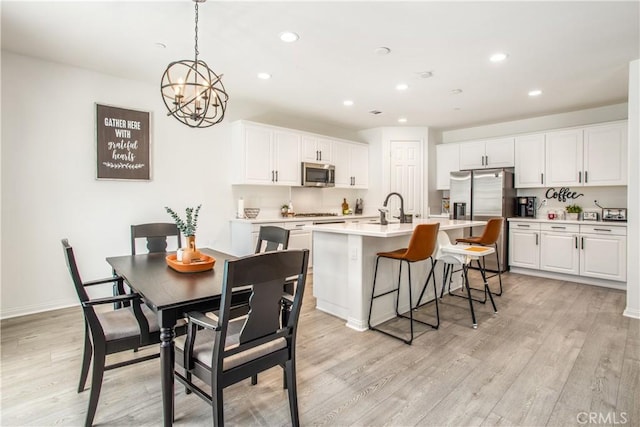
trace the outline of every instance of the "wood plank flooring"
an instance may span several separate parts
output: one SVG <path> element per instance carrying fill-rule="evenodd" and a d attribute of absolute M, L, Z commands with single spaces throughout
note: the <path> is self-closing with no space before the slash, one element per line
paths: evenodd
<path fill-rule="evenodd" d="M 441 324 L 439 331 L 424 326 L 411 347 L 375 331 L 357 332 L 345 327 L 344 321 L 316 310 L 311 288 L 307 289 L 300 327 L 297 354 L 300 419 L 303 425 L 332 426 L 521 426 L 640 425 L 640 321 L 622 317 L 626 295 L 621 291 L 514 274 L 504 274 L 505 294 L 495 299 L 500 313 L 494 315 L 489 305 L 476 304 L 478 330 L 472 330 L 467 300 L 445 295 L 440 306 Z M 83 425 L 89 392 L 76 393 L 82 348 L 83 318 L 78 307 L 1 321 L 1 426 L 24 426 Z M 161 424 L 161 402 L 158 359 L 106 372 L 94 424 L 106 426 L 155 425 Z M 282 370 L 273 369 L 259 376 L 259 385 L 251 387 L 248 380 L 228 388 L 225 394 L 225 416 L 228 425 L 280 426 L 290 424 L 286 391 L 282 389 Z M 210 408 L 195 395 L 188 395 L 176 384 L 176 425 L 206 425 L 211 423 Z M 420 309 L 418 315 L 431 320 L 435 308 L 432 303 Z M 405 328 L 407 323 L 389 322 L 389 328 Z M 157 351 L 154 347 L 139 352 L 140 356 Z"/>

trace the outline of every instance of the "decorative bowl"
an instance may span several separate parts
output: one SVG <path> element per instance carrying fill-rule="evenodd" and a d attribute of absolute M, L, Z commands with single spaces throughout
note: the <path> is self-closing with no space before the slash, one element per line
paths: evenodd
<path fill-rule="evenodd" d="M 246 218 L 251 219 L 255 219 L 258 215 L 260 211 L 260 208 L 244 208 L 244 213 Z"/>
<path fill-rule="evenodd" d="M 168 266 L 177 271 L 183 273 L 192 273 L 206 271 L 213 269 L 215 264 L 216 260 L 215 258 L 201 253 L 201 257 L 199 261 L 192 262 L 189 264 L 184 264 L 180 261 L 176 261 L 176 254 L 171 254 L 166 257 L 166 261 Z"/>

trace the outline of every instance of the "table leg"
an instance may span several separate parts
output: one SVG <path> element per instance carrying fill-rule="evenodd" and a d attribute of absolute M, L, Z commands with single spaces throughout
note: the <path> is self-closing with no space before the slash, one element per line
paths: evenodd
<path fill-rule="evenodd" d="M 175 334 L 173 326 L 171 327 L 160 327 L 160 354 L 161 376 L 162 397 L 163 407 L 163 426 L 172 426 L 174 415 L 174 361 L 175 357 L 174 344 L 174 340 Z"/>

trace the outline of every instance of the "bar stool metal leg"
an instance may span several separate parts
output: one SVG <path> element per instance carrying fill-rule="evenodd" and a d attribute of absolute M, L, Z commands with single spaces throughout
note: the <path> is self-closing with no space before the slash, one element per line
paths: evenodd
<path fill-rule="evenodd" d="M 471 296 L 471 289 L 469 285 L 468 274 L 468 265 L 464 264 L 462 268 L 463 269 L 464 281 L 467 292 L 468 299 L 472 318 L 472 325 L 473 329 L 477 329 L 477 323 L 473 305 L 473 299 Z"/>

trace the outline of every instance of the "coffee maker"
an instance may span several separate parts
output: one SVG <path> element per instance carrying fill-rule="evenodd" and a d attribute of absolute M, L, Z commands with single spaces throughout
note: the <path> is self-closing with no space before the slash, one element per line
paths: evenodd
<path fill-rule="evenodd" d="M 522 197 L 517 197 L 516 200 L 517 205 L 516 208 L 516 212 L 519 217 L 536 217 L 536 197 L 532 196 L 524 196 Z"/>

